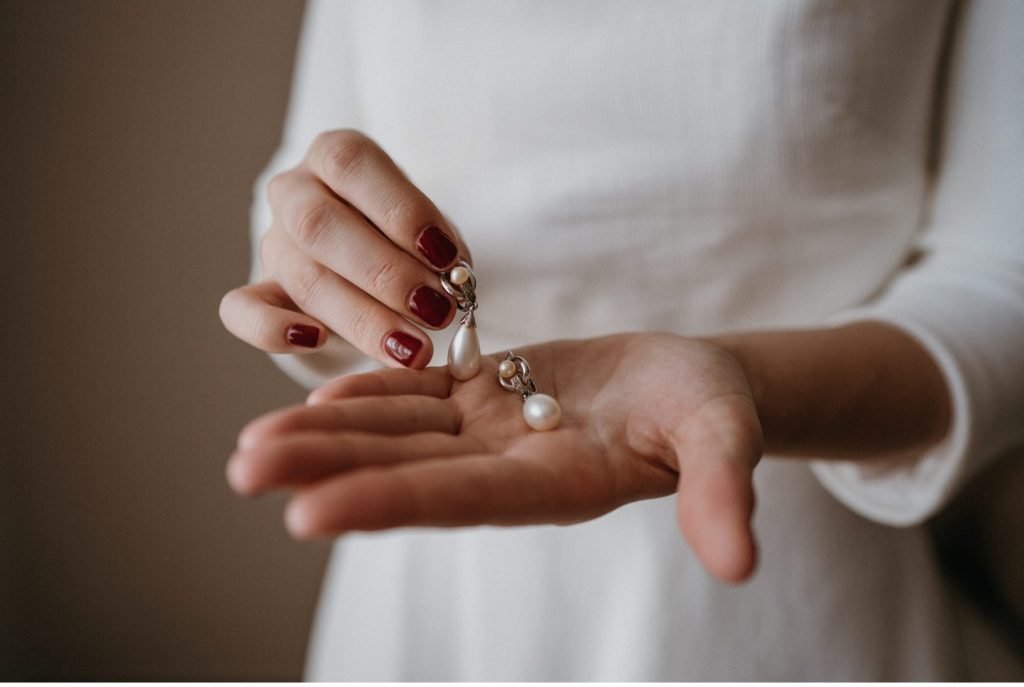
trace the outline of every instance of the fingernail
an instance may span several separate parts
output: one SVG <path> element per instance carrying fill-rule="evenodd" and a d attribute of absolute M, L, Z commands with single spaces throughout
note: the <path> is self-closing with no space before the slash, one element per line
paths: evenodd
<path fill-rule="evenodd" d="M 422 346 L 422 342 L 416 338 L 404 332 L 398 331 L 392 331 L 385 339 L 383 343 L 384 350 L 393 358 L 405 366 L 409 366 Z"/>
<path fill-rule="evenodd" d="M 305 325 L 291 325 L 286 332 L 286 337 L 289 344 L 307 348 L 313 348 L 317 346 L 320 335 L 320 330 L 316 327 Z"/>
<path fill-rule="evenodd" d="M 436 269 L 441 269 L 447 267 L 453 262 L 457 254 L 457 248 L 453 241 L 436 226 L 429 226 L 422 231 L 416 241 L 416 247 Z"/>
<path fill-rule="evenodd" d="M 435 327 L 439 326 L 444 322 L 452 308 L 452 302 L 440 292 L 427 286 L 420 286 L 411 293 L 409 300 L 409 309 L 428 324 Z"/>

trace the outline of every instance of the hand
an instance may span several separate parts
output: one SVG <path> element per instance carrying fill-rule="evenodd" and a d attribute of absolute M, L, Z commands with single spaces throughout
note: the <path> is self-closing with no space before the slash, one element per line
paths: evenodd
<path fill-rule="evenodd" d="M 484 360 L 480 374 L 465 383 L 452 380 L 444 367 L 421 371 L 389 370 L 338 378 L 310 394 L 309 405 L 281 410 L 255 420 L 243 430 L 227 471 L 231 485 L 245 495 L 281 488 L 297 490 L 285 514 L 290 532 L 301 538 L 407 526 L 566 524 L 594 518 L 632 501 L 678 493 L 678 519 L 681 530 L 707 569 L 722 580 L 739 581 L 750 575 L 757 555 L 750 524 L 754 503 L 751 474 L 761 454 L 761 430 L 747 378 L 735 359 L 713 344 L 666 334 L 626 334 L 592 340 L 554 342 L 515 351 L 529 360 L 539 391 L 555 396 L 563 409 L 562 426 L 551 432 L 533 432 L 522 419 L 522 399 L 498 387 L 496 355 Z"/>
<path fill-rule="evenodd" d="M 469 257 L 454 229 L 430 200 L 407 179 L 391 159 L 370 139 L 354 131 L 334 131 L 317 136 L 300 166 L 272 178 L 267 189 L 274 220 L 263 238 L 260 253 L 263 281 L 232 290 L 223 298 L 219 314 L 229 331 L 257 348 L 274 353 L 315 351 L 324 345 L 331 330 L 372 358 L 391 366 L 424 367 L 432 357 L 432 342 L 420 327 L 439 329 L 451 322 L 455 311 L 454 301 L 439 289 L 438 273 Z"/>

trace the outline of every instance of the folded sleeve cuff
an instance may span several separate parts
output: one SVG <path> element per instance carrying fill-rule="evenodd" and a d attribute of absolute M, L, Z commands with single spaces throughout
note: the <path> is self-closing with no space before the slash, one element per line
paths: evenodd
<path fill-rule="evenodd" d="M 865 308 L 844 313 L 831 321 L 836 326 L 856 321 L 880 321 L 895 327 L 912 337 L 933 357 L 945 380 L 952 402 L 951 426 L 945 438 L 939 443 L 920 455 L 895 461 L 813 461 L 811 467 L 818 480 L 835 498 L 862 516 L 887 525 L 910 526 L 921 523 L 935 513 L 949 500 L 967 471 L 967 459 L 970 443 L 971 412 L 964 376 L 951 352 L 928 328 L 895 313 Z"/>

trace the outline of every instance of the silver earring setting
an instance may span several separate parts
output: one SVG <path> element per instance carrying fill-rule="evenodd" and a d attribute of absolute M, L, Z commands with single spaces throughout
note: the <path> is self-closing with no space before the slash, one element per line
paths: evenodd
<path fill-rule="evenodd" d="M 481 368 L 480 344 L 476 329 L 475 312 L 478 307 L 476 295 L 477 280 L 469 264 L 462 259 L 457 266 L 440 276 L 441 285 L 448 294 L 455 299 L 458 310 L 464 313 L 449 347 L 447 360 L 450 373 L 457 380 L 466 381 L 476 376 Z M 559 426 L 562 415 L 560 404 L 551 396 L 538 392 L 535 383 L 531 378 L 529 365 L 525 359 L 509 351 L 498 367 L 498 380 L 502 388 L 519 394 L 523 400 L 523 419 L 533 429 L 539 431 L 553 430 Z"/>
<path fill-rule="evenodd" d="M 499 363 L 498 380 L 501 386 L 505 389 L 519 394 L 524 401 L 523 412 L 524 419 L 531 428 L 538 431 L 553 430 L 559 426 L 562 414 L 560 406 L 552 396 L 537 392 L 536 386 L 530 376 L 530 367 L 525 359 L 509 351 L 505 359 Z"/>
<path fill-rule="evenodd" d="M 458 310 L 465 313 L 449 347 L 447 359 L 450 372 L 455 379 L 462 381 L 470 380 L 479 372 L 481 359 L 479 339 L 476 331 L 475 312 L 478 307 L 476 296 L 476 278 L 467 262 L 462 259 L 459 264 L 447 273 L 441 275 L 441 284 L 444 290 L 456 300 Z"/>

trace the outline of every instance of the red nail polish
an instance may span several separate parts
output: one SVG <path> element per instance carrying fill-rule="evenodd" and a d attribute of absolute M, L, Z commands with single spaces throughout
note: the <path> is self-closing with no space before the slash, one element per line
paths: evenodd
<path fill-rule="evenodd" d="M 393 331 L 386 336 L 383 343 L 384 350 L 393 358 L 405 366 L 409 366 L 422 346 L 422 342 L 416 338 L 404 332 L 398 331 Z"/>
<path fill-rule="evenodd" d="M 427 286 L 420 286 L 411 293 L 408 305 L 410 310 L 430 325 L 435 327 L 439 326 L 444 322 L 452 308 L 452 302 L 440 292 Z"/>
<path fill-rule="evenodd" d="M 286 337 L 289 344 L 307 348 L 313 348 L 317 346 L 320 336 L 320 330 L 316 327 L 305 325 L 291 325 L 286 332 Z"/>
<path fill-rule="evenodd" d="M 422 231 L 416 241 L 416 247 L 436 269 L 441 269 L 447 267 L 453 262 L 457 254 L 457 248 L 453 241 L 436 226 L 429 226 Z"/>

